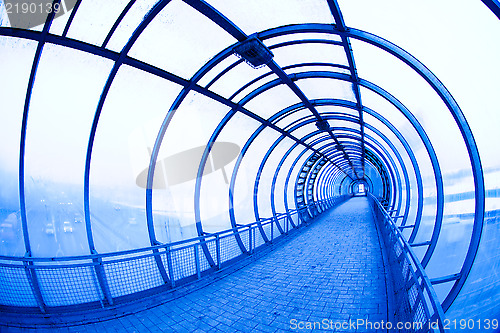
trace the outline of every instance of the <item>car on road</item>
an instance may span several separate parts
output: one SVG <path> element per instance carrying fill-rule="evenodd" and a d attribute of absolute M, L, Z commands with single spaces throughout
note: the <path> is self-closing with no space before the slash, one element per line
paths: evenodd
<path fill-rule="evenodd" d="M 70 222 L 68 221 L 64 221 L 63 224 L 63 229 L 65 233 L 69 232 L 73 232 L 73 229 Z"/>
<path fill-rule="evenodd" d="M 55 229 L 53 223 L 49 223 L 46 225 L 45 232 L 48 235 L 54 235 L 55 233 Z"/>

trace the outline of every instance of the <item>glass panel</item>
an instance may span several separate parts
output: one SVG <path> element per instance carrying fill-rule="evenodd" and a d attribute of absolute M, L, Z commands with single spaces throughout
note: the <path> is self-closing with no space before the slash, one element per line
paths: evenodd
<path fill-rule="evenodd" d="M 235 209 L 236 222 L 246 224 L 256 221 L 254 210 L 254 199 L 253 190 L 258 169 L 263 159 L 269 148 L 276 139 L 281 136 L 277 131 L 267 128 L 261 132 L 253 142 L 247 151 L 243 159 L 237 176 L 235 188 L 235 198 L 241 198 L 241 203 L 245 197 L 245 204 L 238 205 Z M 262 174 L 259 184 L 259 196 L 270 197 L 270 180 L 268 174 Z M 261 215 L 260 218 L 268 218 L 272 216 L 267 210 L 258 210 Z M 246 193 L 242 192 L 248 187 Z"/>
<path fill-rule="evenodd" d="M 500 33 L 499 19 L 482 3 L 473 1 L 456 8 L 454 1 L 442 1 L 415 7 L 411 13 L 400 9 L 397 15 L 391 12 L 392 5 L 381 7 L 369 1 L 365 1 L 355 4 L 349 1 L 342 1 L 341 5 L 344 9 L 344 17 L 353 26 L 376 33 L 402 46 L 424 62 L 447 87 L 460 106 L 471 128 L 480 153 L 485 179 L 486 193 L 499 188 L 498 177 L 493 170 L 500 166 L 500 155 L 498 151 L 500 114 L 498 110 L 498 83 L 496 79 L 500 74 L 500 54 L 499 43 L 492 43 Z M 494 206 L 493 198 L 486 198 L 486 218 L 478 253 L 475 258 L 473 269 L 459 295 L 446 314 L 448 319 L 472 318 L 476 320 L 498 318 L 499 311 L 497 306 L 500 296 L 498 261 L 497 251 L 498 245 L 499 225 Z M 473 201 L 468 193 L 472 190 L 468 179 L 471 172 L 462 169 L 462 163 L 457 163 L 457 171 L 447 167 L 446 187 L 447 205 L 450 210 L 445 213 L 445 226 L 448 230 L 440 236 L 448 239 L 450 246 L 449 252 L 453 254 L 459 237 L 468 238 L 467 232 L 470 222 L 467 218 L 467 212 L 471 213 Z M 441 124 L 443 140 L 447 138 L 449 152 L 459 150 L 459 141 L 447 135 L 448 124 L 436 117 L 435 124 Z M 432 25 L 421 25 L 421 18 L 424 12 L 429 22 L 436 22 Z M 478 64 L 487 70 L 467 70 L 472 64 Z M 463 24 L 464 20 L 474 21 L 475 30 Z M 443 20 L 442 13 L 449 10 L 454 7 L 453 13 Z M 383 13 L 385 20 L 370 19 L 378 17 Z M 465 241 L 462 246 L 461 253 L 468 247 Z M 461 261 L 459 253 L 452 261 Z M 368 10 L 360 14 L 359 6 Z M 461 198 L 456 201 L 449 201 L 453 198 Z M 465 181 L 464 188 L 459 184 Z M 477 30 L 484 32 L 478 35 Z"/>
<path fill-rule="evenodd" d="M 408 156 L 406 153 L 401 153 L 403 162 L 406 168 L 408 175 L 409 183 L 409 187 L 407 188 L 404 180 L 404 176 L 400 171 L 402 186 L 401 190 L 402 194 L 402 201 L 401 212 L 403 214 L 406 203 L 406 194 L 408 190 L 410 196 L 409 201 L 409 210 L 407 213 L 408 219 L 407 217 L 406 225 L 410 225 L 414 224 L 417 212 L 418 202 L 417 185 L 415 173 L 414 169 Z M 406 229 L 408 233 L 407 236 L 409 236 L 412 230 Z M 403 221 L 401 219 L 397 222 L 401 223 Z M 398 167 L 399 169 L 399 162 Z"/>
<path fill-rule="evenodd" d="M 339 141 L 347 147 L 347 149 L 353 149 L 357 148 L 359 144 L 359 140 L 353 139 L 349 138 L 351 137 L 346 137 L 346 135 L 350 135 L 353 133 L 347 132 L 340 132 L 336 135 L 338 139 L 339 137 Z M 352 147 L 354 146 L 355 148 Z"/>
<path fill-rule="evenodd" d="M 379 121 L 370 115 L 365 113 L 364 117 L 365 123 L 369 125 L 365 127 L 365 133 L 373 137 L 378 141 L 383 144 L 386 149 L 390 149 L 388 145 L 384 142 L 382 138 L 379 138 L 379 135 L 372 130 L 373 129 L 377 130 L 387 137 L 391 143 L 395 146 L 407 168 L 409 175 L 410 180 L 415 179 L 415 175 L 408 154 L 399 140 L 396 136 L 391 130 L 384 125 Z M 392 155 L 396 163 L 397 159 L 396 156 Z M 414 188 L 416 191 L 416 183 Z M 403 176 L 402 172 L 401 174 L 402 178 Z"/>
<path fill-rule="evenodd" d="M 455 282 L 456 281 L 452 281 L 444 283 L 441 284 L 433 285 L 433 287 L 435 290 L 437 297 L 440 302 L 443 302 L 445 298 L 448 294 L 453 286 Z"/>
<path fill-rule="evenodd" d="M 326 184 L 325 182 L 327 177 L 328 170 L 331 169 L 331 165 L 327 164 L 321 168 L 314 183 L 314 188 L 313 195 L 314 201 L 319 201 L 324 199 L 323 194 L 323 189 L 325 188 Z"/>
<path fill-rule="evenodd" d="M 275 49 L 273 49 L 274 59 L 279 65 L 283 67 L 296 64 L 304 63 L 317 62 L 334 63 L 348 66 L 346 55 L 343 47 L 329 44 L 299 44 L 297 45 L 292 45 Z"/>
<path fill-rule="evenodd" d="M 392 169 L 394 183 L 396 188 L 392 190 L 391 194 L 395 194 L 395 200 L 394 205 L 395 209 L 401 205 L 401 209 L 405 209 L 403 205 L 405 200 L 402 191 L 402 187 L 404 184 L 404 177 L 401 166 L 397 158 L 396 153 L 397 152 L 400 153 L 401 149 L 398 148 L 397 139 L 390 133 L 385 133 L 390 141 L 396 146 L 396 152 L 393 151 L 391 147 L 381 138 L 376 134 L 372 133 L 372 131 L 366 128 L 366 138 L 372 142 L 374 147 L 379 150 L 382 155 L 386 158 L 388 166 L 387 165 L 387 170 L 390 175 Z M 403 220 L 399 219 L 395 222 L 399 225 Z M 373 142 L 373 140 L 377 140 L 378 142 Z M 375 148 L 371 149 L 375 151 Z"/>
<path fill-rule="evenodd" d="M 303 150 L 304 146 L 298 144 L 287 157 L 279 171 L 276 181 L 275 189 L 274 194 L 275 201 L 275 205 L 277 213 L 285 213 L 284 194 L 284 190 L 286 178 L 293 162 L 297 157 Z M 292 193 L 287 193 L 288 207 L 289 209 L 293 209 L 295 206 L 293 196 L 294 194 L 292 190 Z"/>
<path fill-rule="evenodd" d="M 376 76 L 383 85 L 397 96 L 417 117 L 425 129 L 437 154 L 442 171 L 445 188 L 445 204 L 443 228 L 437 247 L 428 266 L 427 270 L 431 276 L 442 276 L 455 273 L 459 270 L 465 257 L 470 240 L 471 226 L 467 226 L 472 222 L 470 216 L 474 211 L 473 199 L 458 205 L 452 204 L 448 195 L 460 192 L 472 192 L 474 188 L 468 155 L 461 135 L 453 118 L 435 92 L 428 86 L 426 82 L 410 69 L 386 55 L 356 42 L 353 46 L 353 50 L 359 50 L 362 56 L 357 58 L 358 72 L 369 78 Z M 462 176 L 458 179 L 451 176 L 459 171 Z M 450 265 L 442 265 L 444 260 Z M 450 142 L 454 144 L 450 150 Z M 449 259 L 452 252 L 453 260 Z M 374 61 L 379 66 L 373 66 Z M 383 68 L 383 73 L 379 71 Z"/>
<path fill-rule="evenodd" d="M 174 0 L 165 7 L 143 32 L 129 53 L 130 56 L 141 60 L 185 78 L 190 78 L 198 69 L 219 52 L 236 41 L 234 38 L 206 17 L 179 0 Z"/>
<path fill-rule="evenodd" d="M 249 86 L 242 90 L 232 98 L 232 100 L 238 103 L 240 103 L 242 99 L 255 90 L 264 85 L 278 78 L 275 74 L 271 74 L 249 85 Z"/>
<path fill-rule="evenodd" d="M 327 106 L 316 106 L 316 110 L 322 114 L 328 115 L 329 114 L 338 115 L 336 114 L 345 115 L 343 114 L 353 116 L 357 118 L 359 117 L 359 112 L 355 109 L 348 108 L 339 106 L 329 105 L 325 105 Z"/>
<path fill-rule="evenodd" d="M 353 91 L 352 84 L 347 82 L 338 80 L 321 78 L 312 78 L 308 79 L 297 80 L 297 84 L 308 98 L 311 100 L 323 98 L 335 98 L 347 100 L 352 101 L 356 101 Z"/>
<path fill-rule="evenodd" d="M 104 41 L 108 33 L 119 16 L 127 4 L 128 0 L 107 1 L 93 0 L 84 0 L 80 5 L 69 30 L 67 36 L 70 38 L 83 41 L 95 45 L 101 45 Z"/>
<path fill-rule="evenodd" d="M 2 103 L 2 112 L 0 112 L 0 139 L 2 143 L 0 147 L 0 181 L 1 185 L 0 190 L 0 255 L 11 256 L 23 256 L 25 252 L 20 215 L 18 174 L 19 164 L 19 146 L 23 111 L 27 87 L 37 43 L 32 41 L 15 39 L 8 37 L 0 37 L 0 53 L 2 57 L 0 64 L 0 71 L 2 75 L 0 82 L 0 99 Z"/>
<path fill-rule="evenodd" d="M 329 40 L 341 42 L 342 41 L 339 35 L 322 33 L 297 33 L 293 34 L 289 34 L 270 38 L 264 40 L 264 43 L 269 46 L 274 45 L 281 43 L 295 40 L 316 39 L 325 40 Z"/>
<path fill-rule="evenodd" d="M 270 198 L 274 194 L 270 193 L 272 181 L 277 167 L 283 156 L 294 143 L 291 139 L 284 138 L 273 151 L 269 157 L 263 170 L 259 184 L 258 201 L 259 213 L 261 217 L 271 217 L 272 215 L 271 203 Z M 276 207 L 283 207 L 283 189 L 278 187 L 279 188 L 275 188 L 274 195 L 275 203 Z M 275 211 L 278 213 L 283 213 L 284 209 Z"/>
<path fill-rule="evenodd" d="M 405 117 L 395 107 L 380 96 L 365 88 L 361 88 L 362 100 L 364 104 L 369 106 L 385 118 L 398 129 L 416 156 L 418 165 L 423 178 L 423 184 L 424 188 L 429 188 L 428 193 L 435 191 L 435 183 L 431 164 L 427 153 L 423 144 L 416 131 Z M 411 224 L 414 220 L 416 216 L 417 200 L 417 188 L 415 172 L 407 154 L 405 150 L 401 147 L 398 139 L 392 137 L 391 131 L 384 125 L 366 112 L 365 111 L 364 116 L 365 123 L 369 124 L 389 136 L 395 144 L 407 166 L 410 179 L 411 200 L 410 211 L 407 224 Z M 419 229 L 419 237 L 422 241 L 429 240 L 433 229 L 429 226 Z M 431 218 L 431 214 L 435 214 L 435 205 L 425 205 L 427 210 L 423 213 Z M 405 230 L 404 234 L 409 236 L 411 230 Z M 430 203 L 429 199 L 426 203 Z"/>
<path fill-rule="evenodd" d="M 300 100 L 293 92 L 288 86 L 283 85 L 279 85 L 262 93 L 258 95 L 243 106 L 266 120 L 276 113 L 282 110 L 291 105 L 296 104 L 301 102 Z"/>
<path fill-rule="evenodd" d="M 248 35 L 274 27 L 291 24 L 306 23 L 325 23 L 329 24 L 334 23 L 328 6 L 326 2 L 320 2 L 313 0 L 289 0 L 284 3 L 280 1 L 256 0 L 251 1 L 239 0 L 210 0 L 208 2 L 242 29 Z"/>
<path fill-rule="evenodd" d="M 331 162 L 333 162 L 338 166 L 342 168 L 342 170 L 350 170 L 350 168 L 344 158 L 338 151 L 330 150 L 326 153 L 325 154 Z M 324 147 L 327 148 L 331 148 L 328 143 L 323 142 L 314 146 L 316 148 L 320 148 Z M 325 150 L 327 149 L 323 149 L 321 150 Z"/>
<path fill-rule="evenodd" d="M 159 0 L 142 0 L 140 1 L 136 1 L 133 5 L 129 10 L 118 26 L 106 47 L 117 52 L 120 52 L 129 40 L 133 33 L 143 20 L 146 15 L 153 7 Z"/>
<path fill-rule="evenodd" d="M 269 157 L 266 164 L 263 169 L 259 183 L 259 189 L 257 201 L 259 209 L 259 213 L 261 217 L 269 217 L 273 216 L 271 206 L 271 186 L 275 172 L 279 162 L 283 156 L 294 143 L 291 139 L 285 138 L 281 142 L 274 150 Z M 279 193 L 275 193 L 275 200 L 283 201 L 283 191 L 279 191 Z"/>
<path fill-rule="evenodd" d="M 309 109 L 301 109 L 303 110 L 294 111 L 293 113 L 289 113 L 286 117 L 284 117 L 277 122 L 276 121 L 276 125 L 287 130 L 294 126 L 303 121 L 314 117 L 314 116 Z"/>
<path fill-rule="evenodd" d="M 311 123 L 302 126 L 291 132 L 291 134 L 297 138 L 301 139 L 312 132 L 318 131 L 317 127 L 313 124 L 315 123 Z"/>
<path fill-rule="evenodd" d="M 439 97 L 426 82 L 411 69 L 395 58 L 375 48 L 353 40 L 353 51 L 360 54 L 356 59 L 358 71 L 362 77 L 377 83 L 396 97 L 416 116 L 424 128 L 438 154 L 441 166 L 445 170 L 451 170 L 469 167 L 470 163 L 462 137 L 452 116 Z M 449 141 L 457 144 L 452 153 L 449 149 Z"/>
<path fill-rule="evenodd" d="M 391 187 L 392 185 L 392 180 L 397 188 L 391 190 L 391 195 L 395 195 L 395 205 L 398 206 L 398 196 L 399 188 L 398 177 L 402 182 L 402 174 L 397 161 L 395 154 L 389 146 L 382 139 L 378 139 L 378 144 L 374 142 L 373 147 L 366 147 L 369 149 L 377 156 L 384 165 L 388 173 L 389 181 L 391 181 Z M 371 131 L 367 134 L 370 135 Z M 375 151 L 378 150 L 378 153 Z"/>
<path fill-rule="evenodd" d="M 191 92 L 177 110 L 170 123 L 165 134 L 159 154 L 155 176 L 159 175 L 163 182 L 153 188 L 153 207 L 155 214 L 155 229 L 158 240 L 164 242 L 172 242 L 198 236 L 195 225 L 194 202 L 194 194 L 197 174 L 203 153 L 212 133 L 229 110 L 228 107 L 197 93 Z M 227 211 L 227 206 L 214 203 L 215 198 L 219 202 L 225 202 L 221 196 L 210 195 L 202 189 L 227 186 L 224 180 L 225 165 L 232 162 L 236 158 L 240 148 L 231 142 L 217 142 L 212 147 L 212 151 L 204 171 L 200 200 L 203 226 L 217 221 L 217 217 Z"/>
<path fill-rule="evenodd" d="M 231 54 L 231 55 L 224 59 L 217 64 L 207 73 L 198 81 L 198 84 L 205 87 L 219 74 L 228 67 L 240 60 L 235 54 Z"/>
<path fill-rule="evenodd" d="M 225 166 L 221 171 L 216 173 L 217 181 L 211 179 L 210 181 L 202 184 L 202 189 L 203 197 L 207 198 L 203 203 L 201 211 L 204 230 L 211 232 L 219 231 L 227 229 L 231 227 L 228 211 L 229 205 L 229 186 L 236 161 L 236 158 Z M 240 113 L 236 113 L 224 128 L 218 137 L 217 142 L 229 142 L 238 146 L 240 151 L 248 139 L 261 124 L 258 122 Z M 236 213 L 243 207 L 249 206 L 253 208 L 253 184 L 255 177 L 251 178 L 244 166 L 240 167 L 235 184 L 233 200 L 234 208 Z M 243 224 L 255 221 L 253 215 L 249 217 L 241 217 L 236 215 L 237 223 Z M 213 214 L 214 210 L 219 213 L 217 215 Z M 220 181 L 221 177 L 225 181 Z"/>
<path fill-rule="evenodd" d="M 304 162 L 311 156 L 312 152 L 306 152 L 298 161 L 291 173 L 289 180 L 287 192 L 287 201 L 289 209 L 296 209 L 295 196 L 295 188 L 298 175 L 302 168 Z M 299 146 L 294 150 L 298 150 L 302 151 L 304 149 L 303 146 Z M 289 170 L 289 169 L 285 171 L 287 175 Z"/>
<path fill-rule="evenodd" d="M 382 180 L 379 173 L 374 166 L 373 167 L 370 163 L 366 162 L 365 165 L 365 177 L 369 179 L 370 181 L 369 185 L 371 185 L 369 190 L 374 196 L 379 197 L 379 198 L 383 196 L 383 191 Z"/>
<path fill-rule="evenodd" d="M 62 34 L 77 1 L 78 0 L 61 0 L 60 4 L 60 8 L 61 14 L 56 16 L 51 25 L 50 30 L 50 34 L 62 35 Z M 46 9 L 50 8 L 50 5 L 45 4 Z M 53 3 L 49 0 L 43 1 L 44 2 Z"/>
<path fill-rule="evenodd" d="M 417 235 L 415 242 L 424 242 L 429 240 L 432 234 L 436 211 L 436 188 L 433 169 L 427 152 L 424 145 L 418 135 L 416 131 L 409 122 L 395 107 L 378 95 L 364 88 L 360 88 L 364 105 L 368 105 L 391 122 L 404 136 L 406 140 L 411 147 L 416 157 L 423 180 L 424 194 L 424 206 L 422 222 Z M 370 124 L 379 129 L 386 127 L 377 125 L 378 121 L 375 120 L 365 112 L 365 122 Z"/>
<path fill-rule="evenodd" d="M 354 122 L 336 119 L 328 119 L 328 122 L 334 133 L 335 135 L 337 131 L 342 132 L 346 132 L 350 134 L 359 136 L 360 128 L 360 127 L 359 123 L 354 123 Z M 345 128 L 355 130 L 355 132 L 350 131 L 346 131 Z"/>
<path fill-rule="evenodd" d="M 325 132 L 319 132 L 310 137 L 306 140 L 305 141 L 306 144 L 312 144 L 317 145 L 318 139 L 320 140 L 318 141 L 323 141 L 323 139 L 330 140 L 329 135 L 324 133 Z"/>
<path fill-rule="evenodd" d="M 341 184 L 343 179 L 347 177 L 347 176 L 343 170 L 339 168 L 339 166 L 335 164 L 330 160 L 326 165 L 327 171 L 330 175 L 327 181 L 327 187 L 325 191 L 327 197 L 336 196 L 342 195 L 341 188 Z M 348 181 L 345 182 L 349 183 Z"/>
<path fill-rule="evenodd" d="M 144 171 L 149 165 L 151 149 L 162 122 L 168 109 L 180 91 L 181 87 L 159 78 L 127 66 L 122 66 L 113 83 L 103 108 L 98 126 L 93 150 L 90 185 L 90 205 L 96 249 L 100 252 L 107 252 L 150 246 L 145 213 L 145 184 L 141 177 Z"/>
<path fill-rule="evenodd" d="M 75 50 L 51 44 L 46 44 L 39 64 L 31 101 L 27 128 L 25 168 L 27 217 L 33 256 L 44 257 L 80 255 L 89 253 L 85 224 L 83 223 L 83 185 L 85 161 L 90 129 L 99 97 L 112 65 L 110 61 Z M 59 84 L 54 87 L 53 82 L 71 82 L 71 84 Z"/>
<path fill-rule="evenodd" d="M 483 228 L 481 242 L 471 271 L 465 284 L 460 293 L 448 312 L 452 318 L 459 318 L 472 316 L 493 319 L 498 319 L 498 312 L 495 306 L 500 298 L 500 281 L 498 278 L 500 271 L 498 251 L 498 242 L 500 238 L 500 220 L 498 211 L 493 214 L 491 212 L 486 219 Z M 470 304 L 475 304 L 475 309 L 474 313 L 470 313 Z"/>
<path fill-rule="evenodd" d="M 385 118 L 401 132 L 405 139 L 414 150 L 418 150 L 425 149 L 416 131 L 406 117 L 393 105 L 381 96 L 361 86 L 360 88 L 363 104 L 376 112 Z M 368 112 L 363 113 L 367 114 Z"/>
<path fill-rule="evenodd" d="M 472 41 L 468 46 L 457 42 L 453 49 L 453 56 L 443 63 L 449 66 L 439 67 L 439 76 L 445 78 L 448 87 L 458 101 L 473 132 L 475 140 L 479 148 L 485 178 L 486 196 L 486 212 L 479 250 L 476 256 L 472 270 L 459 296 L 448 312 L 454 318 L 467 318 L 473 316 L 477 318 L 499 318 L 500 283 L 498 277 L 500 273 L 499 265 L 500 261 L 497 254 L 500 225 L 499 211 L 500 165 L 500 155 L 498 151 L 500 115 L 498 111 L 498 83 L 497 79 L 500 74 L 500 65 L 498 61 L 500 54 L 500 48 L 498 43 L 491 43 L 500 32 L 499 20 L 481 3 L 472 2 L 464 9 L 467 13 L 467 17 L 473 17 L 476 25 L 486 32 L 478 36 L 455 21 L 454 28 L 455 39 L 450 38 L 450 42 L 464 37 Z M 472 196 L 465 189 L 455 192 L 465 192 L 460 196 L 452 196 L 461 199 L 453 204 L 458 206 L 465 205 L 470 209 L 473 200 L 466 200 Z M 456 70 L 468 67 L 470 63 L 481 64 L 485 70 L 475 71 Z M 463 215 L 459 215 L 460 223 L 471 223 Z M 459 173 L 457 181 L 460 182 Z"/>
<path fill-rule="evenodd" d="M 344 68 L 340 68 L 332 66 L 302 66 L 300 67 L 293 68 L 287 69 L 285 69 L 285 71 L 288 75 L 296 73 L 301 73 L 310 71 L 314 72 L 315 71 L 320 71 L 333 72 L 345 74 L 350 75 L 350 70 Z"/>
<path fill-rule="evenodd" d="M 264 74 L 269 73 L 269 69 L 266 67 L 262 67 L 255 69 L 243 62 L 233 68 L 216 81 L 209 89 L 227 98 L 231 97 L 235 93 L 246 84 Z M 269 82 L 278 78 L 275 74 L 271 74 L 253 84 L 237 95 L 234 99 L 238 101 L 252 91 L 267 82 Z"/>
<path fill-rule="evenodd" d="M 325 189 L 321 189 L 321 195 L 325 198 L 329 198 L 335 196 L 340 196 L 340 184 L 345 175 L 344 173 L 331 163 L 327 163 L 324 168 L 324 173 L 327 177 L 325 179 L 326 183 L 324 183 Z"/>

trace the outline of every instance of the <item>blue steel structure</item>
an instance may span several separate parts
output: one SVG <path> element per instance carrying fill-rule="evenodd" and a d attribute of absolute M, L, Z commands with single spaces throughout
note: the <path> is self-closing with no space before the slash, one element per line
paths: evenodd
<path fill-rule="evenodd" d="M 36 43 L 24 99 L 19 139 L 19 158 L 17 167 L 18 209 L 1 206 L 2 210 L 18 216 L 20 227 L 15 237 L 24 248 L 22 256 L 6 246 L 0 254 L 0 275 L 7 281 L 0 291 L 0 308 L 6 312 L 53 313 L 64 307 L 77 310 L 89 307 L 105 307 L 160 290 L 168 290 L 211 273 L 248 255 L 352 196 L 356 185 L 364 184 L 380 225 L 388 254 L 403 263 L 391 269 L 402 289 L 417 290 L 419 321 L 442 319 L 464 305 L 464 300 L 456 302 L 473 268 L 483 234 L 486 214 L 486 193 L 496 193 L 486 184 L 478 146 L 464 114 L 452 95 L 436 76 L 410 53 L 381 37 L 346 25 L 337 0 L 318 1 L 318 6 L 329 11 L 328 23 L 317 21 L 292 23 L 248 32 L 232 18 L 227 3 L 201 0 L 151 1 L 146 9 L 133 0 L 125 2 L 99 43 L 72 37 L 71 32 L 86 1 L 78 0 L 60 32 L 53 31 L 54 12 L 48 15 L 42 30 L 0 26 L 0 35 L 7 49 L 13 39 Z M 83 219 L 86 248 L 76 254 L 34 254 L 32 241 L 36 238 L 30 225 L 43 226 L 46 220 L 30 216 L 28 180 L 43 188 L 43 182 L 26 171 L 32 101 L 39 79 L 37 75 L 47 47 L 57 47 L 84 53 L 111 64 L 98 96 L 89 129 L 82 176 L 82 206 L 76 209 Z M 93 187 L 100 188 L 93 180 L 95 148 L 106 107 L 120 81 L 120 75 L 130 69 L 169 83 L 177 88 L 157 120 L 153 139 L 148 140 L 147 183 L 139 211 L 143 216 L 144 239 L 140 246 L 119 243 L 115 248 L 99 251 L 95 235 L 105 229 L 100 223 L 100 205 L 113 206 L 115 211 L 132 209 L 133 205 L 117 204 L 93 194 Z M 427 131 L 427 119 L 381 86 L 364 78 L 355 61 L 357 43 L 377 48 L 408 68 L 429 86 L 453 122 L 448 124 L 461 136 L 460 151 L 467 158 L 459 160 L 465 190 L 455 195 L 462 200 L 472 200 L 471 208 L 448 212 L 452 205 L 449 174 L 456 172 L 444 161 L 446 157 Z M 181 74 L 137 54 L 136 46 L 158 22 L 163 22 L 173 6 L 212 24 L 230 42 L 209 56 L 191 76 Z M 206 147 L 197 161 L 197 178 L 173 190 L 172 198 L 181 198 L 182 203 L 162 209 L 158 202 L 165 193 L 155 189 L 155 183 L 162 172 L 160 160 L 174 131 L 179 138 L 188 130 L 193 120 L 184 122 L 180 132 L 175 132 L 178 120 L 199 100 L 207 101 L 207 112 L 201 122 L 208 133 L 198 137 Z M 228 178 L 222 166 L 225 184 L 219 180 L 216 191 L 205 171 L 210 166 L 213 145 L 229 137 L 242 145 Z M 470 225 L 461 240 L 466 252 L 457 260 L 458 270 L 437 270 L 448 233 L 446 224 L 455 215 Z M 249 76 L 244 74 L 245 60 L 235 56 L 235 47 L 255 38 L 276 56 Z M 339 58 L 326 61 L 320 58 L 288 63 L 282 55 L 315 47 L 340 54 Z M 145 14 L 120 48 L 110 45 L 134 10 Z M 409 294 L 397 300 L 396 317 L 401 318 L 413 305 L 408 302 Z M 498 305 L 479 313 L 467 313 L 478 318 L 500 315 Z M 211 212 L 211 192 L 225 205 L 221 212 Z M 284 94 L 287 101 L 266 111 L 266 95 L 279 102 Z M 498 2 L 482 1 L 498 16 Z M 372 94 L 389 106 L 373 103 Z M 320 87 L 335 84 L 326 95 Z M 47 220 L 55 215 L 45 205 Z M 209 103 L 215 103 L 219 111 L 211 111 Z M 169 231 L 174 224 L 178 220 L 177 232 Z M 167 215 L 164 232 L 159 226 Z M 445 286 L 436 293 L 432 286 Z M 60 284 L 71 286 L 62 292 Z M 189 201 L 189 209 L 184 208 L 184 201 Z"/>

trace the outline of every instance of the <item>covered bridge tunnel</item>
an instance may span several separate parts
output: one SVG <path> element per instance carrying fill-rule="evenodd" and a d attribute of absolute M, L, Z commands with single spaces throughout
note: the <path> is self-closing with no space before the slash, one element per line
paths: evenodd
<path fill-rule="evenodd" d="M 302 225 L 311 223 L 346 200 L 368 200 L 374 212 L 395 294 L 391 316 L 424 322 L 467 319 L 475 322 L 474 330 L 498 328 L 500 291 L 499 213 L 500 179 L 498 80 L 500 76 L 500 9 L 497 1 L 449 1 L 410 3 L 397 1 L 275 0 L 163 0 L 125 1 L 59 0 L 31 2 L 0 0 L 0 131 L 2 139 L 0 173 L 0 311 L 8 326 L 29 326 L 63 312 L 104 311 L 163 290 L 168 292 L 235 264 Z M 376 230 L 373 223 L 349 236 L 350 241 Z"/>

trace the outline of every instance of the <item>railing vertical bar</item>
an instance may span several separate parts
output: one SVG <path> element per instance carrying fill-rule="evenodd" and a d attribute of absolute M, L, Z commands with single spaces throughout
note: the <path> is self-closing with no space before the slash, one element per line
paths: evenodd
<path fill-rule="evenodd" d="M 45 303 L 44 303 L 40 288 L 39 289 L 39 284 L 36 271 L 34 267 L 33 268 L 33 263 L 34 262 L 30 261 L 29 262 L 25 262 L 25 268 L 28 279 L 37 303 L 39 308 L 42 313 L 46 313 Z"/>
<path fill-rule="evenodd" d="M 200 263 L 198 243 L 197 243 L 193 246 L 195 261 L 195 265 L 197 277 L 199 279 L 201 278 Z"/>
<path fill-rule="evenodd" d="M 105 307 L 104 300 L 104 294 L 101 288 L 97 279 L 96 269 L 93 266 L 91 270 L 92 273 L 91 274 L 92 280 L 95 290 L 99 296 L 99 301 L 101 305 L 101 309 Z"/>
<path fill-rule="evenodd" d="M 113 305 L 113 300 L 109 287 L 104 269 L 102 261 L 102 258 L 98 257 L 93 260 L 96 264 L 95 267 L 95 271 L 99 284 L 101 287 L 103 293 L 109 305 Z"/>
<path fill-rule="evenodd" d="M 216 244 L 216 251 L 217 265 L 217 269 L 220 270 L 221 268 L 221 254 L 220 241 L 220 237 L 217 233 L 215 240 Z"/>
<path fill-rule="evenodd" d="M 271 219 L 271 243 L 273 242 L 274 238 L 274 219 Z"/>
<path fill-rule="evenodd" d="M 172 250 L 170 246 L 167 246 L 166 249 L 167 265 L 168 269 L 168 273 L 170 277 L 170 283 L 172 288 L 175 288 L 175 278 L 173 270 L 172 255 Z"/>
<path fill-rule="evenodd" d="M 249 245 L 248 250 L 249 254 L 253 253 L 252 244 L 252 239 L 253 227 L 250 226 L 248 230 L 249 236 Z"/>
<path fill-rule="evenodd" d="M 252 233 L 253 237 L 252 235 L 253 242 L 252 247 L 252 251 L 255 251 L 256 245 L 256 228 L 254 227 L 252 227 L 253 232 Z"/>

